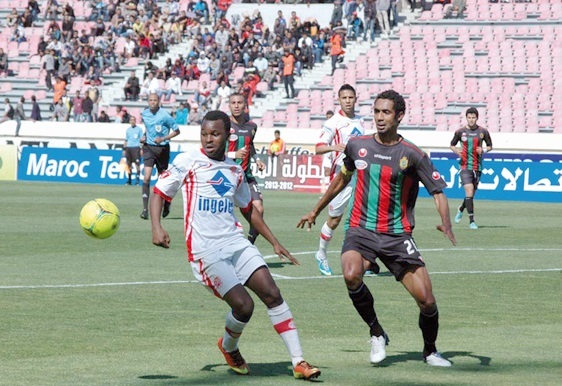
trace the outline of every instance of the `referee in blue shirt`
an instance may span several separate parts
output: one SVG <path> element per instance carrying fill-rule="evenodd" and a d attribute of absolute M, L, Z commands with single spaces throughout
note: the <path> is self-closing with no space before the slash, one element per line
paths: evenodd
<path fill-rule="evenodd" d="M 132 181 L 132 166 L 135 165 L 137 174 L 136 185 L 139 185 L 140 181 L 140 169 L 141 147 L 141 140 L 143 136 L 142 128 L 136 125 L 136 118 L 132 115 L 129 120 L 130 126 L 126 131 L 123 154 L 126 159 L 128 170 L 128 178 L 127 185 L 131 185 Z"/>
<path fill-rule="evenodd" d="M 168 168 L 170 156 L 170 149 L 169 140 L 180 133 L 179 127 L 172 116 L 159 106 L 159 96 L 155 93 L 151 93 L 148 98 L 149 108 L 145 109 L 141 114 L 142 119 L 146 130 L 143 138 L 144 178 L 142 191 L 143 205 L 143 210 L 140 216 L 144 219 L 148 219 L 148 206 L 150 190 L 150 183 L 153 167 L 156 165 L 159 174 Z M 166 202 L 163 209 L 162 216 L 165 217 L 169 214 L 170 204 Z"/>

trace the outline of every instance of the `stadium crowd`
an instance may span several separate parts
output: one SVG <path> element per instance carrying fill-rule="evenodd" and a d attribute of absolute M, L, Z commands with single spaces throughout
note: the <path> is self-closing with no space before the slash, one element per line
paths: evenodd
<path fill-rule="evenodd" d="M 315 18 L 303 20 L 293 11 L 289 16 L 279 10 L 273 26 L 266 25 L 257 7 L 253 13 L 236 14 L 227 20 L 226 13 L 233 0 L 167 0 L 159 2 L 152 0 L 90 0 L 74 3 L 49 0 L 41 5 L 35 0 L 29 0 L 27 7 L 21 13 L 14 8 L 6 21 L 6 26 L 12 29 L 11 41 L 27 42 L 26 30 L 33 27 L 38 20 L 43 20 L 45 35 L 33 40 L 32 54 L 38 54 L 47 92 L 53 91 L 52 119 L 61 120 L 98 121 L 104 74 L 119 72 L 124 65 L 137 64 L 139 59 L 145 62 L 142 80 L 132 73 L 124 89 L 124 100 L 139 100 L 154 91 L 165 101 L 170 101 L 173 94 L 184 95 L 190 81 L 202 79 L 186 107 L 189 111 L 197 109 L 197 114 L 188 114 L 187 123 L 197 123 L 207 110 L 219 108 L 231 92 L 243 93 L 250 107 L 261 90 L 272 89 L 281 84 L 285 89 L 287 98 L 294 98 L 294 76 L 301 76 L 303 70 L 312 68 L 330 55 L 333 71 L 345 53 L 346 40 L 364 39 L 373 40 L 377 31 L 388 35 L 391 26 L 397 23 L 396 0 L 335 0 L 329 26 L 320 26 Z M 163 66 L 157 67 L 154 63 L 159 56 L 166 55 L 170 46 L 188 40 L 192 41 L 191 50 L 187 54 L 167 59 Z M 85 106 L 76 106 L 87 98 L 67 97 L 66 92 L 74 93 L 76 88 L 68 90 L 69 84 L 74 84 L 92 99 L 94 105 L 90 112 L 89 100 Z M 0 65 L 7 71 L 7 57 L 0 52 Z M 63 113 L 57 106 L 61 100 L 68 113 Z"/>

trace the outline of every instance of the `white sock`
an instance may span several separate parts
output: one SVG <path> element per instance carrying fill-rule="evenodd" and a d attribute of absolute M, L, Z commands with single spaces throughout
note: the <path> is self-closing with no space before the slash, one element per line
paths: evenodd
<path fill-rule="evenodd" d="M 239 339 L 241 334 L 247 323 L 242 322 L 236 319 L 233 315 L 231 309 L 226 316 L 225 331 L 222 344 L 223 349 L 227 352 L 231 352 L 237 349 Z"/>
<path fill-rule="evenodd" d="M 322 251 L 324 256 L 326 256 L 327 251 L 332 235 L 333 230 L 328 226 L 327 222 L 325 222 L 322 227 L 321 230 L 319 246 L 319 250 Z"/>
<path fill-rule="evenodd" d="M 275 329 L 284 342 L 291 357 L 293 367 L 303 360 L 303 354 L 297 330 L 293 320 L 292 314 L 287 303 L 283 302 L 282 304 L 274 308 L 268 309 L 268 314 Z"/>

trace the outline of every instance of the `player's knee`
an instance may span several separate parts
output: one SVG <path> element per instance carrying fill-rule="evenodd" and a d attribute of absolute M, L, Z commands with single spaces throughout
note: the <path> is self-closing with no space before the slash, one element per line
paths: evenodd
<path fill-rule="evenodd" d="M 349 266 L 343 268 L 343 275 L 347 288 L 352 288 L 350 289 L 358 288 L 363 280 L 362 273 L 362 267 Z"/>
<path fill-rule="evenodd" d="M 426 314 L 432 314 L 436 309 L 437 308 L 436 301 L 432 293 L 431 292 L 426 295 L 417 299 L 417 302 L 421 311 Z"/>
<path fill-rule="evenodd" d="M 281 295 L 281 293 L 278 287 L 274 286 L 273 288 L 269 288 L 267 292 L 268 293 L 263 294 L 262 298 L 261 298 L 263 302 L 266 306 L 268 308 L 273 308 L 278 306 L 282 304 L 283 303 L 283 299 Z"/>
<path fill-rule="evenodd" d="M 254 308 L 254 303 L 251 297 L 233 302 L 230 304 L 234 315 L 237 319 L 243 322 L 249 321 L 252 316 Z"/>

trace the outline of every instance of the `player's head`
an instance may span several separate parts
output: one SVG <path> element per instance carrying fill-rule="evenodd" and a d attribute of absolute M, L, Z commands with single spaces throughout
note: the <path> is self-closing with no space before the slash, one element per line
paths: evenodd
<path fill-rule="evenodd" d="M 474 107 L 470 107 L 466 112 L 465 114 L 467 121 L 467 123 L 469 127 L 473 127 L 475 126 L 479 116 L 478 110 Z"/>
<path fill-rule="evenodd" d="M 207 113 L 204 117 L 201 126 L 201 136 L 200 138 L 203 151 L 209 158 L 217 160 L 223 160 L 225 157 L 225 153 L 227 140 L 230 133 L 231 124 L 228 115 L 221 111 L 215 110 Z"/>
<path fill-rule="evenodd" d="M 153 113 L 157 111 L 159 108 L 159 98 L 158 94 L 154 93 L 150 93 L 148 97 L 148 100 L 149 108 Z"/>
<path fill-rule="evenodd" d="M 243 95 L 238 93 L 234 93 L 229 96 L 229 109 L 231 114 L 233 118 L 237 120 L 238 118 L 243 116 L 245 111 L 245 106 L 246 104 L 245 99 Z"/>
<path fill-rule="evenodd" d="M 381 134 L 397 130 L 398 126 L 405 115 L 405 111 L 406 107 L 404 98 L 400 94 L 393 90 L 387 90 L 377 95 L 374 106 L 374 116 L 377 132 Z"/>
<path fill-rule="evenodd" d="M 332 117 L 333 117 L 334 113 L 332 110 L 328 110 L 327 112 L 326 110 L 326 118 L 329 119 Z"/>
<path fill-rule="evenodd" d="M 356 98 L 356 90 L 352 86 L 348 84 L 343 84 L 340 88 L 338 92 L 338 99 L 341 109 L 346 116 L 353 118 L 355 114 L 354 112 L 355 108 Z"/>

